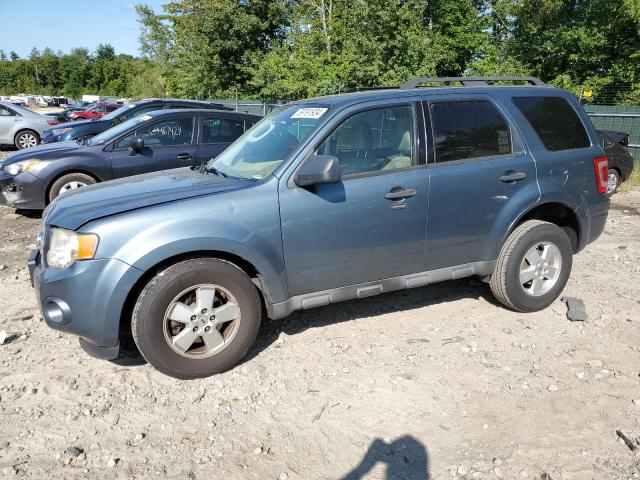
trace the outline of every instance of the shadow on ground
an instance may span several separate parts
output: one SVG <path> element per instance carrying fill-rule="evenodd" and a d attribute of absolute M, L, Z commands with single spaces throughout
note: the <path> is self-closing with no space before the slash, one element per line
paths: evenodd
<path fill-rule="evenodd" d="M 389 444 L 380 439 L 374 440 L 361 461 L 351 472 L 344 476 L 340 480 L 361 480 L 379 463 L 386 465 L 386 480 L 429 480 L 428 456 L 426 447 L 413 437 L 408 435 L 399 438 Z"/>

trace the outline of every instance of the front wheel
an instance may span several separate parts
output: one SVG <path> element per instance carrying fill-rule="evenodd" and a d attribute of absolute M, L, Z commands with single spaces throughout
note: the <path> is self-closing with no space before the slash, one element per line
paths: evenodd
<path fill-rule="evenodd" d="M 53 201 L 54 199 L 63 194 L 74 191 L 85 186 L 91 185 L 96 183 L 96 180 L 92 177 L 83 173 L 70 173 L 64 175 L 56 180 L 51 186 L 49 190 L 49 202 Z"/>
<path fill-rule="evenodd" d="M 572 265 L 572 246 L 567 234 L 555 224 L 538 220 L 530 220 L 519 225 L 508 238 L 503 246 L 497 261 L 495 270 L 490 279 L 490 286 L 496 298 L 507 307 L 522 312 L 530 312 L 542 310 L 551 304 L 560 295 L 568 280 Z"/>
<path fill-rule="evenodd" d="M 132 334 L 138 348 L 146 360 L 159 371 L 174 378 L 187 379 L 202 378 L 231 369 L 240 362 L 256 338 L 261 319 L 261 307 L 257 289 L 246 274 L 233 264 L 219 259 L 199 258 L 184 261 L 173 265 L 160 272 L 150 280 L 139 296 L 132 315 Z"/>

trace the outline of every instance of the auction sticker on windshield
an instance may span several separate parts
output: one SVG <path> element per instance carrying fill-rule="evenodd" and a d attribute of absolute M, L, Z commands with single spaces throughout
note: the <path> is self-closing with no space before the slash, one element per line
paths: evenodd
<path fill-rule="evenodd" d="M 299 118 L 310 119 L 318 119 L 329 109 L 325 108 L 301 108 L 295 112 L 291 117 L 293 119 Z"/>

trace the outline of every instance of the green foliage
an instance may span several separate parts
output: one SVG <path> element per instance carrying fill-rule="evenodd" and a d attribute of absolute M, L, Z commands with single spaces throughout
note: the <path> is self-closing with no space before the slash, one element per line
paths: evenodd
<path fill-rule="evenodd" d="M 145 5 L 135 6 L 141 26 L 140 47 L 142 59 L 116 53 L 111 45 L 100 45 L 93 54 L 81 47 L 66 54 L 34 50 L 23 60 L 13 52 L 0 52 L 0 93 L 32 92 L 55 93 L 78 96 L 86 92 L 132 97 L 165 95 L 196 98 L 225 97 L 258 97 L 272 99 L 293 99 L 335 93 L 354 88 L 397 85 L 413 76 L 489 75 L 534 75 L 577 94 L 588 88 L 594 95 L 585 101 L 640 103 L 640 0 L 172 0 L 158 12 Z"/>
<path fill-rule="evenodd" d="M 154 60 L 136 58 L 129 55 L 117 55 L 111 45 L 99 45 L 93 56 L 86 48 L 75 48 L 69 54 L 55 53 L 48 48 L 41 52 L 34 48 L 27 59 L 21 59 L 13 52 L 8 56 L 0 51 L 0 94 L 34 93 L 48 95 L 63 95 L 76 98 L 80 97 L 85 93 L 93 93 L 120 97 L 135 98 L 150 96 L 163 96 L 165 92 L 164 70 L 160 69 Z"/>

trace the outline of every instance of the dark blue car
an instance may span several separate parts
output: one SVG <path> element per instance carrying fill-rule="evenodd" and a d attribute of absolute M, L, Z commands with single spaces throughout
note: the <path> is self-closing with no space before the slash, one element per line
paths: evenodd
<path fill-rule="evenodd" d="M 218 155 L 257 121 L 261 118 L 255 115 L 225 111 L 194 109 L 170 109 L 150 112 L 130 119 L 90 139 L 46 144 L 14 153 L 5 159 L 1 165 L 0 178 L 1 200 L 19 209 L 42 209 L 51 201 L 62 194 L 98 182 L 150 172 L 186 166 L 196 166 Z"/>
<path fill-rule="evenodd" d="M 242 359 L 258 334 L 263 311 L 271 318 L 282 318 L 294 311 L 475 275 L 486 281 L 497 299 L 506 307 L 523 313 L 545 309 L 559 297 L 569 278 L 573 256 L 602 233 L 608 215 L 607 159 L 589 117 L 574 96 L 529 77 L 514 80 L 534 85 L 490 85 L 515 79 L 461 78 L 459 87 L 419 87 L 442 79 L 417 79 L 397 88 L 324 97 L 292 103 L 266 117 L 203 169 L 180 169 L 117 180 L 58 197 L 44 213 L 36 251 L 30 255 L 29 266 L 45 321 L 54 329 L 78 335 L 87 352 L 103 358 L 116 358 L 123 338 L 132 337 L 143 356 L 160 371 L 179 378 L 200 377 L 230 369 Z"/>
<path fill-rule="evenodd" d="M 146 99 L 125 105 L 99 119 L 91 120 L 81 120 L 59 124 L 55 128 L 51 128 L 44 131 L 42 137 L 42 143 L 48 143 L 87 139 L 136 116 L 156 110 L 167 109 L 195 108 L 202 109 L 233 110 L 218 103 L 202 101 L 171 99 Z"/>

